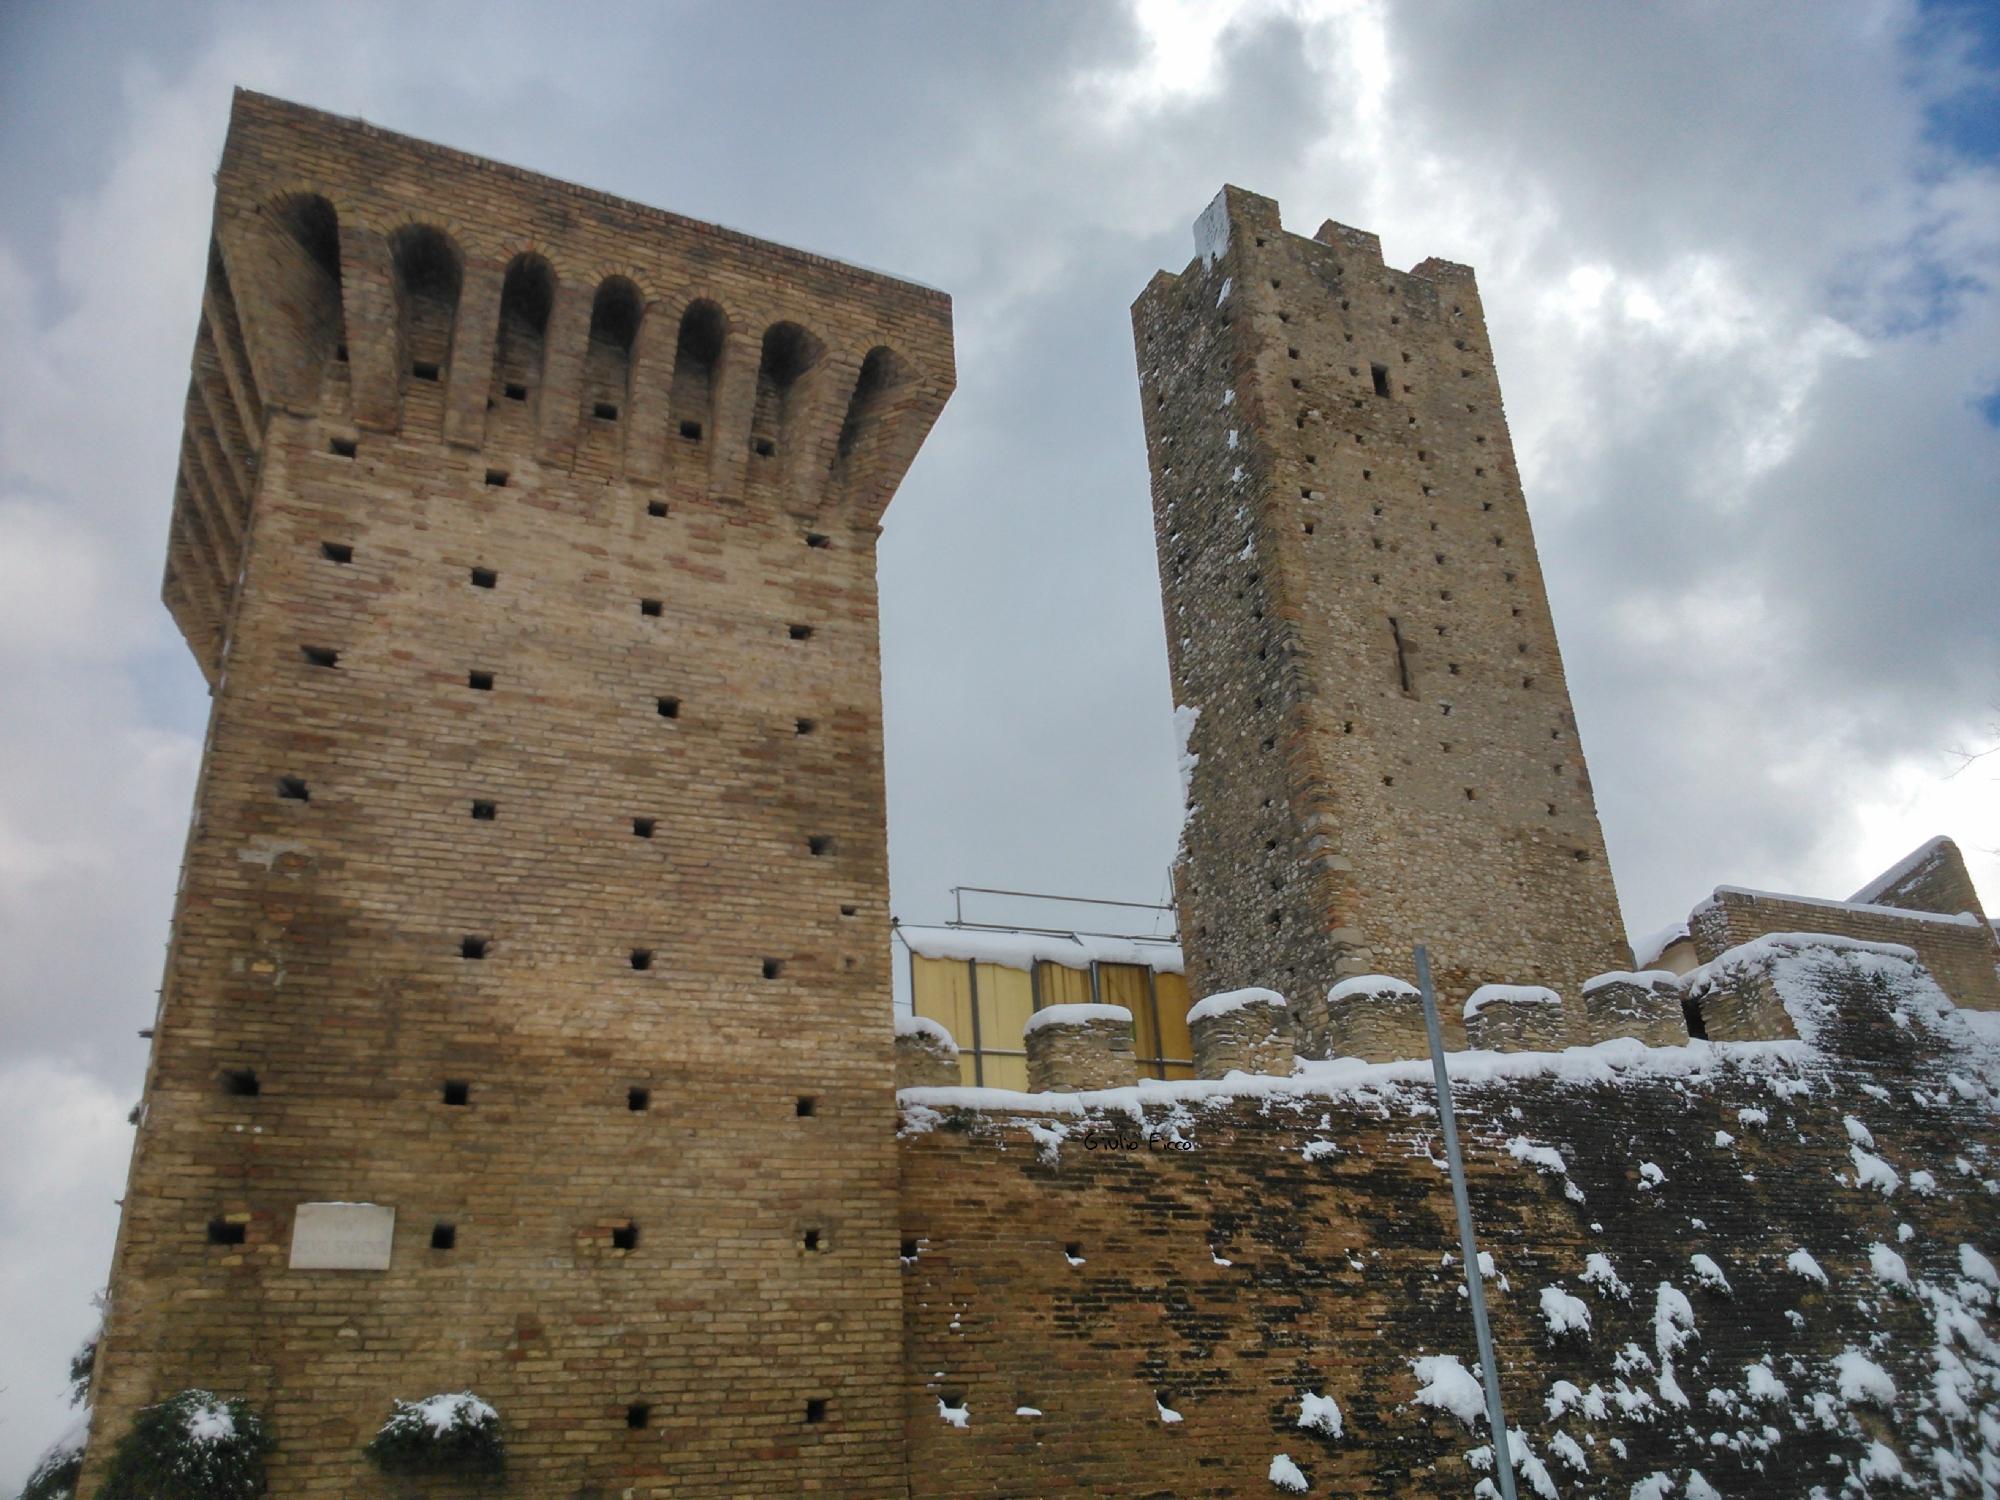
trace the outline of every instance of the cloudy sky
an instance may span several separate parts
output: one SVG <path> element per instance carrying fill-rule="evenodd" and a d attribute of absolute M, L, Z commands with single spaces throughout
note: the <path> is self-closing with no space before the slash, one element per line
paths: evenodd
<path fill-rule="evenodd" d="M 1395 266 L 1437 255 L 1476 265 L 1620 892 L 1635 934 L 1671 921 L 1720 881 L 1840 896 L 1930 834 L 1953 832 L 2000 907 L 2000 754 L 1962 770 L 1953 754 L 2000 742 L 2000 28 L 1977 4 L 1585 6 L 1171 0 L 674 6 L 62 4 L 0 6 L 0 915 L 0 1491 L 61 1427 L 60 1374 L 107 1267 L 138 1084 L 208 700 L 157 598 L 211 182 L 236 83 L 941 286 L 956 297 L 960 388 L 886 520 L 881 573 L 895 910 L 935 919 L 955 882 L 1158 899 L 1178 822 L 1165 657 L 1126 307 L 1154 270 L 1187 263 L 1190 221 L 1225 179 L 1277 198 L 1298 233 L 1329 217 L 1378 231 Z"/>

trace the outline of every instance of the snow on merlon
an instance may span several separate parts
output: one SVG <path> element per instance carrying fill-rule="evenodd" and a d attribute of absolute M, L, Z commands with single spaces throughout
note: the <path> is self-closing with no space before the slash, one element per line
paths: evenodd
<path fill-rule="evenodd" d="M 1465 1002 L 1462 1015 L 1469 1020 L 1487 1006 L 1495 1003 L 1562 1005 L 1561 996 L 1553 990 L 1540 986 L 1490 984 L 1479 986 Z"/>
<path fill-rule="evenodd" d="M 1651 988 L 1661 984 L 1677 987 L 1680 983 L 1680 977 L 1671 971 L 1662 969 L 1643 969 L 1636 971 L 1609 971 L 1596 975 L 1585 981 L 1581 992 L 1586 995 L 1601 987 L 1615 983 L 1631 984 L 1643 988 Z"/>
<path fill-rule="evenodd" d="M 1883 896 L 1896 892 L 1917 875 L 1927 873 L 1940 861 L 1951 840 L 1941 835 L 1930 839 L 1874 878 L 1847 899 L 1852 904 L 1877 904 Z"/>
<path fill-rule="evenodd" d="M 1205 269 L 1212 267 L 1216 259 L 1226 253 L 1230 242 L 1230 226 L 1225 189 L 1219 191 L 1194 223 L 1193 232 L 1197 256 L 1202 260 Z"/>
<path fill-rule="evenodd" d="M 895 1019 L 895 1033 L 899 1036 L 910 1035 L 927 1037 L 941 1044 L 955 1054 L 959 1050 L 947 1027 L 933 1019 L 898 1013 Z"/>
<path fill-rule="evenodd" d="M 1417 998 L 1421 994 L 1417 987 L 1402 980 L 1387 975 L 1361 975 L 1342 980 L 1331 987 L 1328 993 L 1328 1003 L 1337 1003 L 1358 994 L 1392 994 Z"/>
<path fill-rule="evenodd" d="M 1283 996 L 1268 988 L 1248 987 L 1206 997 L 1188 1010 L 1187 1019 L 1189 1023 L 1214 1019 L 1248 1007 L 1260 1005 L 1284 1008 L 1287 1003 Z"/>
<path fill-rule="evenodd" d="M 1132 965 L 1175 974 L 1184 972 L 1182 949 L 1173 942 L 1077 934 L 1005 931 L 902 924 L 896 929 L 913 953 L 928 958 L 983 962 L 1030 971 L 1037 962 L 1045 961 L 1080 970 L 1088 969 L 1093 962 Z"/>
<path fill-rule="evenodd" d="M 1032 1015 L 1024 1027 L 1024 1036 L 1051 1026 L 1074 1026 L 1100 1022 L 1116 1022 L 1130 1025 L 1132 1018 L 1130 1010 L 1122 1006 L 1083 1003 L 1048 1006 Z"/>

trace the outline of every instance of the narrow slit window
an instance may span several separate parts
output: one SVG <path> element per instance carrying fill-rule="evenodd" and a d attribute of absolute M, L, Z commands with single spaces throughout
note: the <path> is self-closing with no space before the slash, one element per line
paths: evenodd
<path fill-rule="evenodd" d="M 221 1218 L 210 1220 L 207 1226 L 207 1240 L 210 1245 L 231 1246 L 239 1246 L 245 1243 L 246 1235 L 246 1226 L 241 1223 L 233 1223 Z"/>
<path fill-rule="evenodd" d="M 1377 396 L 1386 398 L 1392 396 L 1388 366 L 1380 364 L 1371 364 L 1371 373 L 1374 392 Z"/>
<path fill-rule="evenodd" d="M 619 407 L 614 403 L 600 401 L 593 404 L 593 416 L 597 419 L 605 421 L 617 421 L 619 414 Z"/>
<path fill-rule="evenodd" d="M 759 437 L 752 440 L 752 448 L 756 455 L 762 457 L 772 457 L 775 453 L 775 444 L 772 439 Z"/>
<path fill-rule="evenodd" d="M 788 626 L 788 634 L 790 639 L 796 641 L 803 641 L 811 638 L 814 633 L 814 629 L 811 625 L 794 623 Z"/>
<path fill-rule="evenodd" d="M 805 538 L 806 545 L 810 548 L 821 549 L 827 548 L 830 544 L 828 535 L 811 532 L 807 532 Z"/>
<path fill-rule="evenodd" d="M 810 718 L 800 718 L 796 720 L 796 733 L 801 736 L 813 734 L 817 728 L 817 722 Z"/>
<path fill-rule="evenodd" d="M 685 440 L 697 442 L 701 440 L 703 435 L 703 426 L 701 422 L 693 420 L 683 420 L 679 425 L 679 434 Z"/>
<path fill-rule="evenodd" d="M 469 1082 L 461 1080 L 447 1080 L 442 1084 L 441 1095 L 442 1101 L 445 1105 L 453 1107 L 469 1107 L 470 1087 Z"/>
<path fill-rule="evenodd" d="M 656 618 L 663 616 L 663 600 L 643 597 L 640 601 L 640 611 L 643 617 Z"/>
<path fill-rule="evenodd" d="M 471 570 L 470 577 L 471 584 L 475 587 L 486 589 L 494 589 L 497 584 L 497 571 L 489 568 L 476 567 Z"/>
<path fill-rule="evenodd" d="M 626 1424 L 629 1429 L 637 1430 L 649 1427 L 651 1407 L 644 1403 L 633 1403 L 626 1407 Z"/>
<path fill-rule="evenodd" d="M 810 853 L 815 856 L 825 856 L 830 854 L 834 851 L 835 841 L 831 835 L 814 835 L 809 837 L 808 844 Z"/>
<path fill-rule="evenodd" d="M 495 821 L 497 817 L 497 803 L 489 800 L 476 800 L 471 803 L 471 818 L 480 821 Z"/>
<path fill-rule="evenodd" d="M 822 1238 L 821 1231 L 817 1229 L 807 1229 L 802 1236 L 802 1248 L 808 1252 L 819 1252 L 822 1248 Z"/>
<path fill-rule="evenodd" d="M 627 1221 L 612 1228 L 611 1243 L 613 1249 L 627 1252 L 636 1250 L 639 1239 L 639 1227 L 635 1222 Z"/>
<path fill-rule="evenodd" d="M 654 960 L 653 950 L 641 948 L 630 949 L 629 959 L 630 967 L 636 971 L 646 971 L 652 968 Z"/>
<path fill-rule="evenodd" d="M 647 513 L 649 517 L 660 518 L 667 516 L 669 512 L 667 502 L 659 500 L 649 501 L 647 507 Z"/>
<path fill-rule="evenodd" d="M 488 468 L 485 472 L 484 481 L 486 485 L 493 487 L 506 487 L 510 476 L 507 470 L 495 468 Z"/>
<path fill-rule="evenodd" d="M 784 972 L 785 964 L 783 960 L 774 958 L 765 958 L 762 963 L 761 969 L 763 978 L 770 980 L 780 978 Z"/>
<path fill-rule="evenodd" d="M 495 678 L 493 672 L 474 669 L 468 672 L 468 685 L 471 689 L 481 691 L 491 691 L 494 686 Z"/>
<path fill-rule="evenodd" d="M 249 1069 L 226 1069 L 221 1076 L 223 1092 L 232 1097 L 258 1097 L 261 1092 L 261 1085 L 256 1071 Z"/>
<path fill-rule="evenodd" d="M 656 706 L 659 716 L 669 719 L 677 719 L 680 711 L 680 699 L 673 697 L 661 697 L 656 700 Z"/>
<path fill-rule="evenodd" d="M 913 1237 L 903 1237 L 900 1244 L 899 1256 L 903 1261 L 908 1262 L 916 1260 L 919 1255 L 919 1240 Z"/>
<path fill-rule="evenodd" d="M 522 402 L 526 401 L 528 394 L 527 386 L 523 383 L 515 382 L 507 382 L 504 387 L 504 394 L 506 398 L 513 401 Z"/>
<path fill-rule="evenodd" d="M 304 645 L 301 649 L 305 661 L 312 666 L 324 668 L 336 668 L 339 660 L 338 652 L 330 648 Z"/>
<path fill-rule="evenodd" d="M 806 1403 L 804 1421 L 810 1424 L 822 1423 L 827 1419 L 828 1403 L 825 1398 L 810 1398 Z"/>
<path fill-rule="evenodd" d="M 815 1116 L 817 1112 L 817 1100 L 815 1096 L 798 1096 L 796 1100 L 795 1109 L 796 1116 L 802 1118 Z"/>
<path fill-rule="evenodd" d="M 420 380 L 435 382 L 440 378 L 440 368 L 437 362 L 420 360 L 413 362 L 411 369 L 412 376 Z"/>
<path fill-rule="evenodd" d="M 858 913 L 858 907 L 850 904 L 843 904 L 840 908 L 840 912 L 841 916 L 848 918 L 855 917 Z"/>
<path fill-rule="evenodd" d="M 637 817 L 632 820 L 632 831 L 634 836 L 645 839 L 650 839 L 654 836 L 657 824 L 655 819 L 647 817 Z"/>
<path fill-rule="evenodd" d="M 326 560 L 341 564 L 350 564 L 353 559 L 353 549 L 351 545 L 327 541 L 321 543 L 321 555 Z"/>
<path fill-rule="evenodd" d="M 439 1251 L 449 1251 L 456 1248 L 456 1225 L 444 1222 L 434 1224 L 430 1238 L 430 1248 Z"/>
<path fill-rule="evenodd" d="M 468 960 L 483 960 L 488 957 L 490 949 L 490 940 L 486 937 L 474 935 L 467 935 L 461 938 L 460 949 L 461 957 Z"/>
<path fill-rule="evenodd" d="M 650 1107 L 650 1089 L 643 1087 L 630 1087 L 627 1092 L 627 1109 L 635 1113 L 647 1112 Z"/>
<path fill-rule="evenodd" d="M 335 437 L 329 440 L 329 450 L 333 455 L 347 459 L 352 459 L 356 457 L 358 452 L 358 442 L 353 439 Z"/>
<path fill-rule="evenodd" d="M 301 778 L 293 776 L 284 776 L 279 779 L 278 788 L 279 797 L 284 800 L 293 800 L 305 802 L 310 801 L 310 792 L 307 783 Z"/>

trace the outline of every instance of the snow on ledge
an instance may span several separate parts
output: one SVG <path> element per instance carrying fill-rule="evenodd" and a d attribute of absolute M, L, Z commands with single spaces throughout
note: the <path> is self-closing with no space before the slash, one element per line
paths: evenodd
<path fill-rule="evenodd" d="M 956 1056 L 958 1048 L 949 1030 L 941 1023 L 933 1019 L 899 1012 L 895 1018 L 895 1035 L 900 1036 L 922 1036 L 938 1042 Z"/>
<path fill-rule="evenodd" d="M 1842 901 L 1725 885 L 1717 887 L 1712 895 L 1695 909 L 1696 915 L 1716 907 L 1723 896 L 1735 896 L 1913 921 L 1979 927 L 1979 919 L 1969 912 L 1953 914 L 1936 913 L 1855 901 Z"/>
<path fill-rule="evenodd" d="M 1037 962 L 1045 961 L 1085 971 L 1093 962 L 1135 965 L 1166 973 L 1184 973 L 1183 950 L 1175 943 L 1077 934 L 1004 931 L 900 924 L 896 930 L 915 955 L 929 958 L 992 963 L 1030 971 Z"/>
<path fill-rule="evenodd" d="M 1336 1003 L 1361 994 L 1391 994 L 1410 997 L 1420 997 L 1420 992 L 1416 986 L 1391 976 L 1379 975 L 1354 976 L 1338 982 L 1330 988 L 1327 998 L 1329 1003 Z"/>
<path fill-rule="evenodd" d="M 1147 1108 L 1226 1103 L 1242 1099 L 1380 1097 L 1383 1091 L 1404 1087 L 1434 1099 L 1433 1068 L 1428 1057 L 1377 1064 L 1350 1059 L 1299 1062 L 1297 1073 L 1282 1076 L 1233 1073 L 1225 1079 L 1150 1081 L 1115 1089 L 1075 1092 L 1031 1092 L 967 1086 L 914 1087 L 898 1091 L 898 1104 L 915 1117 L 905 1129 L 919 1133 L 936 1123 L 936 1112 L 957 1109 L 1082 1117 L 1099 1110 L 1122 1113 L 1142 1121 Z M 1724 1070 L 1792 1079 L 1818 1055 L 1808 1043 L 1796 1040 L 1713 1043 L 1698 1041 L 1681 1046 L 1651 1047 L 1629 1036 L 1555 1052 L 1466 1051 L 1448 1054 L 1448 1072 L 1454 1084 L 1479 1085 L 1546 1076 L 1577 1085 L 1615 1083 L 1628 1079 L 1677 1078 L 1698 1079 Z"/>
<path fill-rule="evenodd" d="M 1615 983 L 1623 983 L 1645 988 L 1663 984 L 1677 988 L 1680 984 L 1680 976 L 1669 970 L 1649 968 L 1635 971 L 1609 971 L 1596 975 L 1585 981 L 1581 992 L 1586 995 L 1601 987 Z"/>
<path fill-rule="evenodd" d="M 1480 985 L 1466 1001 L 1462 1013 L 1467 1020 L 1480 1013 L 1486 1006 L 1498 1003 L 1554 1005 L 1560 1006 L 1562 1002 L 1559 993 L 1546 987 L 1494 984 Z"/>
<path fill-rule="evenodd" d="M 1268 988 L 1248 987 L 1234 991 L 1219 993 L 1205 998 L 1190 1008 L 1186 1015 L 1189 1023 L 1214 1019 L 1252 1006 L 1263 1005 L 1283 1009 L 1288 1004 L 1282 995 Z"/>
<path fill-rule="evenodd" d="M 1033 1014 L 1024 1026 L 1024 1036 L 1051 1026 L 1078 1026 L 1098 1022 L 1117 1022 L 1130 1025 L 1132 1016 L 1128 1008 L 1114 1005 L 1081 1003 L 1049 1006 Z"/>

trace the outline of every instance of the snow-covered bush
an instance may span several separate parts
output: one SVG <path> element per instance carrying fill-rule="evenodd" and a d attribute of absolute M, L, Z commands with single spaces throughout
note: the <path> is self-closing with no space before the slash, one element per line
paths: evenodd
<path fill-rule="evenodd" d="M 205 1390 L 188 1389 L 140 1411 L 112 1452 L 97 1500 L 253 1500 L 266 1492 L 264 1455 L 271 1446 L 259 1419 L 244 1400 L 220 1398 Z"/>
<path fill-rule="evenodd" d="M 368 1455 L 384 1470 L 397 1473 L 498 1472 L 505 1466 L 498 1411 L 471 1391 L 434 1395 L 416 1402 L 395 1401 L 393 1413 L 367 1447 Z"/>
<path fill-rule="evenodd" d="M 88 1412 L 79 1421 L 42 1455 L 20 1493 L 19 1500 L 72 1500 L 81 1468 L 88 1421 Z"/>

